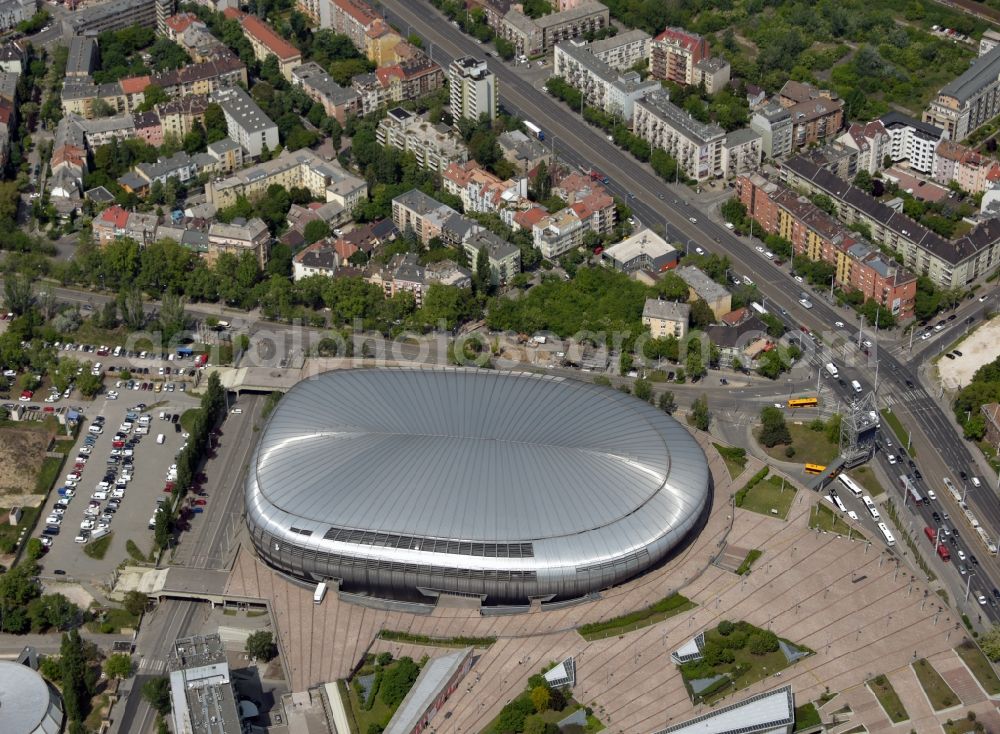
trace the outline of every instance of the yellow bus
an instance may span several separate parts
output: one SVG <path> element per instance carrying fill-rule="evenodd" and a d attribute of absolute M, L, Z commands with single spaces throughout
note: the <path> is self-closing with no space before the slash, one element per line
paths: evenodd
<path fill-rule="evenodd" d="M 804 469 L 807 474 L 814 475 L 819 475 L 826 469 L 825 465 L 820 465 L 808 463 L 804 464 Z"/>
<path fill-rule="evenodd" d="M 801 398 L 793 398 L 788 400 L 787 404 L 789 408 L 810 407 L 814 407 L 818 405 L 818 398 L 814 397 L 805 397 Z"/>

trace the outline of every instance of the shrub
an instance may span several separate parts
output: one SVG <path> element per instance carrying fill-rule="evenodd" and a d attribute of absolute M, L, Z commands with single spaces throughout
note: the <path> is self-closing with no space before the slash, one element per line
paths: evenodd
<path fill-rule="evenodd" d="M 786 457 L 791 458 L 795 456 L 796 452 L 795 448 L 792 446 L 787 446 L 784 451 Z"/>
<path fill-rule="evenodd" d="M 764 467 L 753 476 L 742 489 L 737 492 L 735 498 L 735 503 L 737 507 L 741 507 L 747 493 L 755 486 L 766 477 L 769 472 L 769 467 Z"/>
<path fill-rule="evenodd" d="M 747 632 L 736 630 L 722 641 L 723 646 L 733 650 L 738 650 L 743 649 L 746 645 L 748 637 Z"/>
<path fill-rule="evenodd" d="M 381 701 L 391 708 L 398 706 L 409 691 L 419 674 L 419 669 L 416 663 L 409 657 L 401 657 L 396 665 L 385 670 L 382 679 L 382 684 L 380 695 Z"/>
<path fill-rule="evenodd" d="M 728 637 L 735 629 L 735 625 L 731 621 L 727 620 L 722 620 L 717 627 L 717 630 L 720 635 L 724 637 Z"/>
<path fill-rule="evenodd" d="M 760 656 L 778 650 L 779 646 L 779 642 L 777 637 L 774 633 L 767 631 L 761 630 L 750 635 L 748 641 L 749 649 L 752 654 Z"/>

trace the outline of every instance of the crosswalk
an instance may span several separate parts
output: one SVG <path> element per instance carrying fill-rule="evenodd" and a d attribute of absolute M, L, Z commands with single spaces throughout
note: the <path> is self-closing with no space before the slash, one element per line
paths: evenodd
<path fill-rule="evenodd" d="M 166 664 L 165 660 L 147 658 L 143 657 L 140 662 L 139 667 L 139 673 L 157 674 L 166 670 Z"/>

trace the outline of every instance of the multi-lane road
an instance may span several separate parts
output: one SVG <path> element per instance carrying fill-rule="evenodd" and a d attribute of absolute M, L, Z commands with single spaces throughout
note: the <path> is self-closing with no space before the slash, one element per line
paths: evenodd
<path fill-rule="evenodd" d="M 585 169 L 595 167 L 610 177 L 609 189 L 624 198 L 640 220 L 651 226 L 663 221 L 672 238 L 728 256 L 737 272 L 749 275 L 771 304 L 786 312 L 792 322 L 824 335 L 825 344 L 835 343 L 833 324 L 848 318 L 822 298 L 813 298 L 813 308 L 806 310 L 798 302 L 799 285 L 784 271 L 758 256 L 747 239 L 738 238 L 694 205 L 688 188 L 664 183 L 649 167 L 639 163 L 610 143 L 604 135 L 495 57 L 488 60 L 491 71 L 496 74 L 503 106 L 511 113 L 541 126 L 554 150 L 564 161 Z M 871 350 L 872 358 L 848 347 L 849 379 L 859 378 L 864 384 L 874 387 L 877 358 L 879 397 L 886 396 L 905 423 L 917 428 L 916 437 L 920 444 L 920 462 L 929 481 L 934 476 L 939 497 L 944 494 L 940 479 L 947 474 L 958 484 L 960 468 L 975 474 L 977 463 L 947 415 L 922 386 L 911 356 L 892 349 Z M 417 32 L 429 42 L 434 59 L 445 66 L 458 55 L 483 56 L 484 47 L 456 30 L 442 14 L 425 1 L 382 0 L 382 8 L 389 21 Z M 995 537 L 1000 535 L 1000 502 L 993 491 L 984 490 L 970 495 L 969 504 Z M 974 302 L 963 305 L 951 330 L 963 327 L 966 316 L 981 313 L 984 305 Z M 833 388 L 844 399 L 852 398 L 854 394 L 835 384 Z M 1000 581 L 1000 566 L 991 563 L 991 578 Z M 833 351 L 842 365 L 843 347 Z M 827 361 L 829 355 L 818 355 L 815 363 Z"/>

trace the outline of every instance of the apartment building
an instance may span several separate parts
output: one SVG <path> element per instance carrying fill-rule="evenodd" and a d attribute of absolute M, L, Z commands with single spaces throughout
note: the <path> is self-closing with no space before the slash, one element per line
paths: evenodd
<path fill-rule="evenodd" d="M 857 170 L 873 174 L 883 169 L 883 160 L 890 155 L 892 138 L 880 119 L 866 123 L 854 123 L 835 141 L 857 151 Z"/>
<path fill-rule="evenodd" d="M 994 159 L 981 155 L 975 150 L 954 142 L 943 140 L 938 144 L 933 165 L 933 179 L 947 186 L 952 180 L 964 190 L 974 194 L 981 193 L 992 187 L 1000 178 L 1000 164 Z"/>
<path fill-rule="evenodd" d="M 464 212 L 499 213 L 505 210 L 516 210 L 530 205 L 527 196 L 527 178 L 503 180 L 482 168 L 476 161 L 469 161 L 463 164 L 451 163 L 442 175 L 442 184 L 446 192 L 461 197 Z"/>
<path fill-rule="evenodd" d="M 674 158 L 688 177 L 701 181 L 716 177 L 722 173 L 722 154 L 726 131 L 716 124 L 705 124 L 696 120 L 688 113 L 670 102 L 669 94 L 664 88 L 650 93 L 634 104 L 633 132 L 652 146 L 663 149 Z"/>
<path fill-rule="evenodd" d="M 73 36 L 70 40 L 65 71 L 65 78 L 78 78 L 89 77 L 97 66 L 98 56 L 98 47 L 96 38 L 87 36 Z"/>
<path fill-rule="evenodd" d="M 553 73 L 581 92 L 587 104 L 630 122 L 633 116 L 635 102 L 649 93 L 661 88 L 660 83 L 653 79 L 643 81 L 636 71 L 619 72 L 593 54 L 587 43 L 576 40 L 569 40 L 558 43 L 555 48 Z"/>
<path fill-rule="evenodd" d="M 365 117 L 388 103 L 388 92 L 375 73 L 366 73 L 353 76 L 351 80 L 351 88 L 358 94 L 360 115 Z"/>
<path fill-rule="evenodd" d="M 235 86 L 217 91 L 209 98 L 221 107 L 226 120 L 228 136 L 241 145 L 250 157 L 259 157 L 265 148 L 272 151 L 279 146 L 278 127 L 242 88 Z"/>
<path fill-rule="evenodd" d="M 231 223 L 211 222 L 208 233 L 208 246 L 205 258 L 210 265 L 214 265 L 220 254 L 229 253 L 239 257 L 246 252 L 252 253 L 261 270 L 266 266 L 269 256 L 271 236 L 266 224 L 260 219 L 255 217 L 248 221 L 242 218 L 236 218 Z"/>
<path fill-rule="evenodd" d="M 160 121 L 164 134 L 170 134 L 182 140 L 197 124 L 204 124 L 204 113 L 210 102 L 206 95 L 188 95 L 190 96 L 177 97 L 155 106 L 155 111 Z"/>
<path fill-rule="evenodd" d="M 689 287 L 689 302 L 693 302 L 699 299 L 704 300 L 711 310 L 716 319 L 721 319 L 732 310 L 732 300 L 731 293 L 722 285 L 716 282 L 697 267 L 689 266 L 680 266 L 674 271 Z"/>
<path fill-rule="evenodd" d="M 130 113 L 124 113 L 116 116 L 79 121 L 83 130 L 87 148 L 91 150 L 114 141 L 122 141 L 137 138 L 135 119 L 134 115 Z"/>
<path fill-rule="evenodd" d="M 392 63 L 396 58 L 396 48 L 405 40 L 382 20 L 378 19 L 366 30 L 365 49 L 365 55 L 376 67 Z"/>
<path fill-rule="evenodd" d="M 498 138 L 498 143 L 505 159 L 511 162 L 520 175 L 526 176 L 543 162 L 549 162 L 552 158 L 552 151 L 536 138 L 529 136 L 518 130 L 503 132 Z"/>
<path fill-rule="evenodd" d="M 326 28 L 330 27 L 330 5 L 329 0 L 296 0 L 296 7 L 321 28 Z"/>
<path fill-rule="evenodd" d="M 762 154 L 769 159 L 779 159 L 791 154 L 793 147 L 793 130 L 792 117 L 788 110 L 776 101 L 772 100 L 757 109 L 751 117 L 750 128 L 761 135 Z"/>
<path fill-rule="evenodd" d="M 582 245 L 584 236 L 588 229 L 572 207 L 567 207 L 553 214 L 547 214 L 537 221 L 532 228 L 533 245 L 540 251 L 543 257 L 551 260 Z"/>
<path fill-rule="evenodd" d="M 188 52 L 194 62 L 201 63 L 224 58 L 233 54 L 228 47 L 215 37 L 209 30 L 205 24 L 198 20 L 196 15 L 191 22 L 184 17 L 192 14 L 179 14 L 168 19 L 168 27 L 173 26 L 175 42 Z"/>
<path fill-rule="evenodd" d="M 243 12 L 234 8 L 227 8 L 224 12 L 224 16 L 228 19 L 235 20 L 240 26 L 244 35 L 250 43 L 254 53 L 255 58 L 262 62 L 272 55 L 277 58 L 280 71 L 285 79 L 291 81 L 293 69 L 302 64 L 302 55 L 298 49 L 279 35 L 267 24 L 257 17 Z"/>
<path fill-rule="evenodd" d="M 717 56 L 704 58 L 694 64 L 693 75 L 693 85 L 703 87 L 708 94 L 716 94 L 728 86 L 731 76 L 731 66 L 724 58 Z"/>
<path fill-rule="evenodd" d="M 961 141 L 1000 113 L 1000 45 L 974 60 L 969 68 L 942 88 L 923 113 L 922 120 L 946 131 L 950 140 Z"/>
<path fill-rule="evenodd" d="M 703 36 L 675 27 L 668 27 L 652 40 L 650 51 L 650 72 L 654 78 L 673 82 L 683 85 L 695 84 L 695 64 L 710 56 L 709 44 Z"/>
<path fill-rule="evenodd" d="M 166 19 L 176 13 L 177 0 L 111 0 L 109 2 L 86 4 L 64 18 L 63 25 L 68 35 L 82 35 L 89 31 L 96 33 L 136 26 L 151 28 L 165 34 L 167 28 Z"/>
<path fill-rule="evenodd" d="M 23 73 L 27 57 L 24 49 L 20 41 L 12 41 L 8 43 L 0 46 L 0 69 L 8 73 Z"/>
<path fill-rule="evenodd" d="M 1000 45 L 1000 33 L 992 29 L 987 29 L 981 38 L 978 49 L 978 56 L 982 57 Z"/>
<path fill-rule="evenodd" d="M 245 65 L 234 54 L 221 59 L 193 64 L 179 69 L 154 74 L 149 76 L 149 83 L 159 87 L 171 96 L 183 96 L 195 94 L 210 94 L 217 90 L 235 86 L 240 83 L 245 86 L 248 82 Z M 123 86 L 126 80 L 122 80 Z"/>
<path fill-rule="evenodd" d="M 893 110 L 879 119 L 890 138 L 888 154 L 893 162 L 907 161 L 909 168 L 928 175 L 932 172 L 936 149 L 941 141 L 947 139 L 945 132 L 940 128 L 905 115 Z"/>
<path fill-rule="evenodd" d="M 400 233 L 413 232 L 422 244 L 426 245 L 432 238 L 440 236 L 445 221 L 454 216 L 460 216 L 455 210 L 417 189 L 413 189 L 394 198 L 392 202 L 392 220 Z"/>
<path fill-rule="evenodd" d="M 132 239 L 142 247 L 148 246 L 154 242 L 158 219 L 154 214 L 136 212 L 129 212 L 116 204 L 109 207 L 93 220 L 92 227 L 94 240 L 102 247 L 117 239 L 124 238 Z"/>
<path fill-rule="evenodd" d="M 381 20 L 372 7 L 362 0 L 318 0 L 322 3 L 329 2 L 329 25 L 325 24 L 322 14 L 324 8 L 320 8 L 320 22 L 322 27 L 330 28 L 339 33 L 347 36 L 358 51 L 364 53 L 366 49 L 366 33 L 376 22 Z"/>
<path fill-rule="evenodd" d="M 230 174 L 244 166 L 244 151 L 240 144 L 227 137 L 209 144 L 206 153 L 218 162 L 214 169 L 220 173 Z"/>
<path fill-rule="evenodd" d="M 650 334 L 653 338 L 660 339 L 672 336 L 679 340 L 683 339 L 687 335 L 690 316 L 690 305 L 686 303 L 681 303 L 656 299 L 646 299 L 642 314 L 642 322 L 649 330 Z"/>
<path fill-rule="evenodd" d="M 478 120 L 483 117 L 491 121 L 496 118 L 498 103 L 498 94 L 496 77 L 488 68 L 486 61 L 467 56 L 455 59 L 448 69 L 449 91 L 450 95 L 449 108 L 457 126 L 460 119 Z"/>
<path fill-rule="evenodd" d="M 916 276 L 893 260 L 888 259 L 876 248 L 854 233 L 803 196 L 758 174 L 751 174 L 737 179 L 736 194 L 749 213 L 768 234 L 776 234 L 790 241 L 796 255 L 803 255 L 812 260 L 823 260 L 836 266 L 835 282 L 848 291 L 860 291 L 866 300 L 870 299 L 889 309 L 899 320 L 912 318 L 916 292 Z"/>
<path fill-rule="evenodd" d="M 946 240 L 913 220 L 801 157 L 795 157 L 784 163 L 780 173 L 784 182 L 812 193 L 820 193 L 830 197 L 836 206 L 838 217 L 848 225 L 859 222 L 869 225 L 874 243 L 892 249 L 903 257 L 903 264 L 909 271 L 926 276 L 941 288 L 963 287 L 992 272 L 1000 262 L 1000 219 L 990 219 L 980 224 L 967 234 L 952 241 Z"/>
<path fill-rule="evenodd" d="M 357 116 L 361 110 L 361 99 L 357 91 L 351 88 L 340 86 L 317 62 L 309 62 L 292 69 L 291 85 L 300 87 L 310 99 L 322 105 L 326 114 L 344 124 L 349 116 Z"/>
<path fill-rule="evenodd" d="M 78 197 L 82 192 L 83 177 L 88 169 L 85 135 L 80 124 L 83 118 L 71 113 L 64 115 L 56 127 L 49 163 L 51 174 L 47 177 L 46 185 L 53 199 L 66 199 Z"/>
<path fill-rule="evenodd" d="M 348 211 L 353 210 L 367 195 L 367 181 L 345 171 L 336 161 L 326 161 L 308 148 L 295 151 L 283 151 L 278 157 L 238 171 L 231 176 L 210 181 L 206 185 L 206 200 L 218 208 L 230 206 L 240 195 L 252 200 L 263 196 L 270 185 L 279 184 L 289 190 L 294 187 L 306 187 L 315 198 L 324 198 L 326 202 L 335 202 Z"/>
<path fill-rule="evenodd" d="M 723 143 L 722 152 L 722 174 L 726 179 L 731 178 L 741 173 L 758 170 L 762 161 L 763 153 L 762 135 L 750 128 L 743 128 L 727 134 Z"/>
<path fill-rule="evenodd" d="M 664 272 L 676 266 L 679 259 L 679 251 L 651 229 L 643 229 L 619 242 L 604 249 L 601 256 L 604 264 L 620 272 L 631 273 L 642 270 L 654 273 Z"/>
<path fill-rule="evenodd" d="M 513 6 L 504 16 L 497 29 L 498 35 L 513 44 L 517 53 L 532 56 L 546 52 L 562 41 L 599 31 L 609 25 L 610 17 L 607 7 L 597 2 L 585 1 L 568 10 L 547 15 L 537 19 L 532 19 Z"/>
<path fill-rule="evenodd" d="M 823 142 L 828 138 L 838 134 L 843 124 L 843 103 L 836 94 L 828 90 L 821 90 L 809 84 L 790 80 L 786 82 L 777 96 L 778 103 L 789 112 L 792 123 L 792 143 L 794 148 L 801 148 Z"/>
<path fill-rule="evenodd" d="M 7 30 L 13 28 L 23 21 L 31 19 L 34 15 L 38 6 L 37 0 L 0 0 L 0 30 Z"/>
<path fill-rule="evenodd" d="M 203 168 L 213 168 L 216 161 L 206 154 L 198 154 L 193 157 L 182 150 L 169 157 L 159 159 L 154 163 L 140 163 L 135 165 L 132 170 L 119 178 L 118 183 L 127 191 L 141 195 L 145 195 L 149 190 L 150 186 L 155 182 L 165 185 L 169 179 L 174 178 L 181 183 L 185 183 L 198 176 Z"/>
<path fill-rule="evenodd" d="M 320 275 L 326 277 L 333 277 L 337 270 L 341 265 L 342 261 L 334 245 L 331 241 L 324 239 L 311 244 L 295 254 L 292 261 L 293 271 L 292 275 L 293 281 L 297 282 L 301 279 L 315 275 Z"/>
<path fill-rule="evenodd" d="M 440 66 L 420 52 L 407 60 L 395 64 L 379 67 L 374 73 L 382 90 L 379 95 L 381 99 L 387 102 L 397 102 L 417 99 L 444 86 L 445 76 Z"/>
<path fill-rule="evenodd" d="M 649 59 L 651 47 L 652 37 L 642 30 L 632 29 L 603 39 L 590 42 L 588 48 L 596 57 L 618 71 L 627 71 L 636 64 Z"/>
<path fill-rule="evenodd" d="M 394 108 L 380 121 L 376 133 L 378 143 L 413 153 L 421 167 L 426 168 L 443 173 L 451 163 L 465 163 L 468 159 L 468 151 L 463 141 L 443 124 L 433 125 L 424 117 L 400 108 Z"/>
<path fill-rule="evenodd" d="M 520 248 L 486 229 L 478 229 L 462 241 L 462 247 L 474 273 L 478 273 L 478 261 L 481 250 L 486 252 L 490 268 L 491 282 L 495 285 L 504 285 L 515 275 L 521 271 L 521 257 Z"/>

